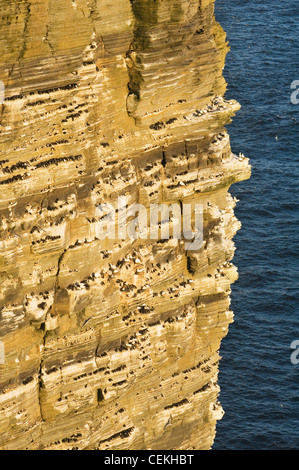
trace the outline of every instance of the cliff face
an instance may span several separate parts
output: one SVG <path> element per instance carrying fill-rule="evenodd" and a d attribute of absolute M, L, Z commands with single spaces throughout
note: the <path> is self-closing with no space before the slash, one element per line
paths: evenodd
<path fill-rule="evenodd" d="M 0 364 L 0 449 L 209 449 L 214 441 L 216 421 L 222 417 L 217 380 L 220 343 L 234 317 L 230 309 L 230 284 L 237 279 L 237 271 L 230 262 L 234 253 L 233 237 L 240 225 L 233 213 L 235 202 L 228 191 L 231 184 L 250 177 L 248 159 L 233 156 L 225 126 L 240 106 L 223 98 L 226 86 L 222 72 L 228 48 L 223 30 L 215 21 L 213 0 L 60 0 L 20 1 L 2 0 L 0 8 L 2 23 L 0 38 L 0 78 L 5 84 L 6 99 L 1 108 L 0 149 L 0 337 L 5 349 L 4 364 Z M 126 197 L 127 204 L 140 203 L 148 209 L 151 204 L 203 204 L 204 242 L 200 250 L 190 252 L 183 240 L 140 238 L 101 239 L 99 206 L 105 204 L 117 205 L 119 196 Z"/>

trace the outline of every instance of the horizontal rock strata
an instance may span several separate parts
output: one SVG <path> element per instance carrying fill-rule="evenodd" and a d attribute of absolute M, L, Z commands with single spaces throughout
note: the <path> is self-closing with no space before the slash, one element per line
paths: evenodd
<path fill-rule="evenodd" d="M 230 307 L 230 287 L 237 277 L 237 270 L 231 263 L 234 253 L 233 237 L 241 225 L 234 216 L 235 201 L 228 192 L 231 185 L 250 176 L 249 160 L 232 154 L 226 126 L 239 108 L 238 103 L 224 99 L 226 85 L 222 73 L 228 48 L 223 30 L 215 20 L 213 0 L 94 0 L 20 1 L 2 0 L 0 7 L 2 22 L 0 37 L 0 78 L 5 84 L 5 101 L 0 110 L 0 338 L 5 351 L 4 364 L 0 364 L 0 449 L 119 449 L 209 449 L 214 441 L 216 422 L 222 415 L 217 382 L 220 343 L 233 319 Z M 182 239 L 102 239 L 99 232 L 100 223 L 99 206 L 107 203 L 115 205 L 121 195 L 130 204 L 142 204 L 149 210 L 151 204 L 203 204 L 204 240 L 200 250 L 191 251 Z"/>

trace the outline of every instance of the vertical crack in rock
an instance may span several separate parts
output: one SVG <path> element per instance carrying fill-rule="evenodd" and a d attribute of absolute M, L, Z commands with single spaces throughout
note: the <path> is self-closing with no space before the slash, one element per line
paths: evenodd
<path fill-rule="evenodd" d="M 24 27 L 22 36 L 23 42 L 21 49 L 19 53 L 18 61 L 20 62 L 24 57 L 25 53 L 27 49 L 27 38 L 29 30 L 29 23 L 31 15 L 31 5 L 29 1 L 25 1 L 24 4 L 25 8 L 24 21 Z"/>
<path fill-rule="evenodd" d="M 55 7 L 48 1 L 15 3 L 5 0 L 0 8 L 3 24 L 0 36 L 0 79 L 6 84 L 6 99 L 1 111 L 0 142 L 0 339 L 5 345 L 5 363 L 0 365 L 0 449 L 89 449 L 138 449 L 209 449 L 213 445 L 217 421 L 224 414 L 218 399 L 219 347 L 233 319 L 230 303 L 231 284 L 237 279 L 237 270 L 231 262 L 235 249 L 232 239 L 241 226 L 234 214 L 235 200 L 229 193 L 230 185 L 250 177 L 250 166 L 247 158 L 232 153 L 226 126 L 241 106 L 225 97 L 226 84 L 222 72 L 228 47 L 224 31 L 215 20 L 213 0 L 118 0 L 112 3 L 92 1 L 81 2 L 57 0 Z M 203 243 L 198 250 L 191 250 L 190 230 L 178 238 L 173 231 L 191 207 L 190 228 L 194 227 L 196 204 L 203 209 Z M 136 237 L 136 208 L 149 217 L 151 208 L 163 205 L 168 208 L 158 220 L 158 234 L 154 237 L 148 225 Z M 125 213 L 127 217 L 127 234 L 121 233 Z"/>
<path fill-rule="evenodd" d="M 44 39 L 44 40 L 47 44 L 48 45 L 50 50 L 53 57 L 55 57 L 55 51 L 53 46 L 50 40 L 49 39 L 50 31 L 50 27 L 48 24 L 46 27 L 46 33 Z"/>

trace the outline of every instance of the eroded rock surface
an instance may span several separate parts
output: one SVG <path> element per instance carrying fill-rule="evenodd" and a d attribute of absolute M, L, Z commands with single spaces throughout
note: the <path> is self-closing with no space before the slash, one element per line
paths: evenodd
<path fill-rule="evenodd" d="M 220 343 L 233 319 L 230 307 L 230 287 L 237 277 L 237 269 L 230 263 L 234 254 L 233 237 L 241 225 L 234 216 L 235 202 L 228 192 L 231 184 L 250 177 L 248 159 L 233 155 L 225 126 L 239 108 L 238 103 L 224 99 L 226 85 L 222 72 L 228 48 L 224 32 L 215 20 L 213 0 L 58 0 L 22 1 L 2 0 L 0 7 L 2 22 L 0 36 L 0 78 L 5 84 L 6 99 L 0 110 L 0 336 L 5 348 L 5 363 L 0 366 L 0 449 L 209 449 L 214 441 L 216 422 L 222 415 L 217 382 Z M 129 204 L 198 203 L 204 207 L 204 243 L 200 251 L 188 251 L 183 240 L 171 239 L 102 240 L 99 233 L 98 205 L 117 204 L 118 196 L 125 196 Z"/>

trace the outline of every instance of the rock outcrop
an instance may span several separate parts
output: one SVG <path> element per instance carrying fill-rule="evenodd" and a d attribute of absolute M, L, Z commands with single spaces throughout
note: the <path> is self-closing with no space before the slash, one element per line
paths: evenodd
<path fill-rule="evenodd" d="M 214 18 L 214 0 L 56 0 L 24 1 L 1 0 L 1 35 L 0 78 L 5 84 L 5 102 L 0 108 L 0 338 L 5 350 L 4 364 L 0 364 L 0 449 L 210 449 L 214 440 L 216 422 L 222 415 L 217 382 L 220 343 L 233 319 L 230 307 L 230 287 L 237 277 L 237 270 L 231 263 L 234 253 L 233 237 L 241 225 L 234 216 L 235 201 L 228 192 L 231 185 L 250 176 L 249 160 L 232 154 L 229 137 L 225 127 L 239 108 L 238 103 L 224 99 L 226 86 L 222 73 L 228 47 L 225 34 Z M 150 204 L 203 204 L 203 246 L 197 251 L 190 251 L 183 240 L 144 237 L 111 239 L 101 238 L 99 206 L 116 204 L 121 195 L 130 204 L 141 204 L 149 210 Z"/>

